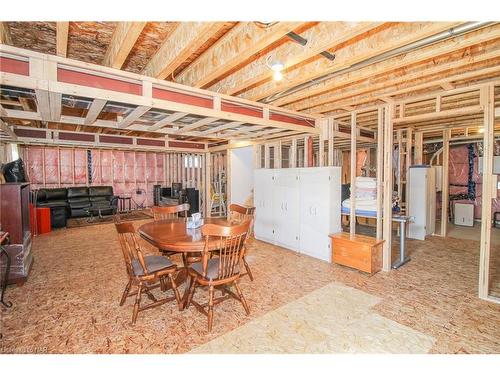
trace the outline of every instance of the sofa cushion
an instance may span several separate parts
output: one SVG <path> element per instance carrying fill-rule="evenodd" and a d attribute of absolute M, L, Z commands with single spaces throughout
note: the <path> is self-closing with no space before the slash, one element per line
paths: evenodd
<path fill-rule="evenodd" d="M 67 195 L 69 199 L 73 198 L 82 197 L 88 197 L 89 193 L 89 189 L 86 187 L 71 187 L 67 189 Z"/>
<path fill-rule="evenodd" d="M 88 207 L 90 206 L 90 202 L 88 197 L 81 197 L 77 198 L 74 198 L 68 199 L 69 204 L 71 208 L 83 208 Z"/>
<path fill-rule="evenodd" d="M 111 198 L 111 196 L 90 196 L 89 200 L 91 201 L 89 202 L 107 203 L 109 203 Z"/>
<path fill-rule="evenodd" d="M 89 187 L 89 196 L 93 197 L 94 196 L 112 196 L 113 194 L 113 188 L 110 186 L 91 186 L 93 187 Z"/>
<path fill-rule="evenodd" d="M 51 208 L 62 207 L 68 207 L 68 202 L 65 200 L 52 200 L 54 201 L 44 202 L 38 202 L 37 205 L 39 207 L 47 207 Z"/>
<path fill-rule="evenodd" d="M 44 196 L 46 202 L 47 201 L 62 200 L 66 200 L 67 198 L 67 189 L 65 188 L 55 188 L 53 189 L 43 189 L 42 196 Z"/>

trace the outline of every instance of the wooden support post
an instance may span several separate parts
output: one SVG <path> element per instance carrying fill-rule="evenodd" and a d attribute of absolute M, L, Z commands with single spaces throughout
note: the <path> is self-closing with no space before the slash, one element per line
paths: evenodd
<path fill-rule="evenodd" d="M 494 128 L 495 115 L 494 100 L 494 86 L 490 85 L 481 88 L 480 95 L 481 103 L 484 109 L 483 161 L 482 209 L 481 222 L 480 258 L 479 265 L 479 285 L 478 289 L 480 298 L 487 299 L 489 294 L 489 280 L 490 262 L 491 240 L 492 212 L 491 213 L 492 198 L 496 196 L 496 189 L 493 195 L 493 184 L 494 180 L 493 169 Z"/>
<path fill-rule="evenodd" d="M 442 195 L 441 210 L 442 208 L 441 217 L 441 231 L 440 235 L 443 237 L 446 237 L 448 224 L 449 188 L 448 184 L 449 178 L 449 142 L 451 135 L 451 129 L 447 129 L 443 131 L 443 150 L 442 155 L 443 159 L 442 168 Z"/>
<path fill-rule="evenodd" d="M 398 150 L 398 162 L 397 171 L 398 169 L 397 176 L 397 191 L 399 200 L 402 204 L 402 189 L 401 185 L 402 177 L 403 156 L 404 156 L 402 152 L 402 130 L 400 129 L 395 133 L 397 134 Z"/>
<path fill-rule="evenodd" d="M 390 271 L 392 262 L 391 254 L 392 244 L 392 202 L 393 180 L 393 160 L 392 156 L 393 152 L 393 128 L 394 104 L 391 103 L 385 107 L 384 122 L 384 175 L 383 208 L 383 237 L 384 241 L 383 246 L 383 271 Z"/>
<path fill-rule="evenodd" d="M 384 170 L 383 172 L 384 164 L 384 159 L 383 161 L 384 153 L 383 154 L 384 146 L 384 112 L 383 108 L 379 108 L 377 114 L 377 161 L 376 159 L 377 167 L 376 171 L 377 183 L 377 209 L 376 238 L 380 240 L 382 237 L 382 225 L 383 195 L 383 184 Z"/>
<path fill-rule="evenodd" d="M 211 215 L 211 183 L 212 161 L 212 156 L 210 152 L 208 152 L 205 156 L 205 217 L 210 217 Z"/>
<path fill-rule="evenodd" d="M 405 197 L 405 207 L 406 213 L 409 212 L 408 198 L 409 196 L 409 186 L 408 182 L 409 178 L 409 168 L 412 164 L 412 149 L 413 141 L 412 143 L 413 135 L 413 128 L 407 128 L 406 133 L 406 147 L 405 162 L 404 175 Z"/>
<path fill-rule="evenodd" d="M 231 202 L 231 185 L 232 187 L 231 180 L 231 171 L 232 155 L 232 151 L 233 150 L 229 149 L 226 152 L 226 204 L 227 208 Z M 275 153 L 275 167 L 276 165 L 276 151 Z"/>
<path fill-rule="evenodd" d="M 270 146 L 269 144 L 265 144 L 264 153 L 264 168 L 270 168 Z"/>
<path fill-rule="evenodd" d="M 421 131 L 416 131 L 415 133 L 415 137 L 414 158 L 414 164 L 419 165 L 423 163 L 423 132 Z"/>
<path fill-rule="evenodd" d="M 352 111 L 351 116 L 351 147 L 350 170 L 350 232 L 351 236 L 355 235 L 356 217 L 355 213 L 356 205 L 355 207 L 356 188 L 355 184 L 356 180 L 357 160 L 356 137 L 357 139 L 356 117 L 356 113 Z"/>
<path fill-rule="evenodd" d="M 279 141 L 275 144 L 274 160 L 275 158 L 274 163 L 275 168 L 282 168 L 282 143 L 283 142 Z"/>
<path fill-rule="evenodd" d="M 334 154 L 335 156 L 334 149 L 334 139 L 335 133 L 334 129 L 336 122 L 332 119 L 330 119 L 328 123 L 328 166 L 333 166 L 335 165 Z"/>
<path fill-rule="evenodd" d="M 291 145 L 289 158 L 290 168 L 296 168 L 297 166 L 297 154 L 298 156 L 297 149 L 297 138 L 293 138 L 291 142 Z"/>

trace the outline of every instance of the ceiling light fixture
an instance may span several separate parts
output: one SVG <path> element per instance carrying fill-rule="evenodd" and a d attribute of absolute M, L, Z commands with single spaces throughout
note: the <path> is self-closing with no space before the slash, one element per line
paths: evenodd
<path fill-rule="evenodd" d="M 273 71 L 273 80 L 278 81 L 282 80 L 283 78 L 283 74 L 282 72 L 284 68 L 284 63 L 278 60 L 271 62 L 269 60 L 269 56 L 266 61 L 268 68 Z"/>
<path fill-rule="evenodd" d="M 283 77 L 283 73 L 282 75 L 281 71 L 274 71 L 273 76 L 273 80 L 277 81 L 281 81 Z"/>

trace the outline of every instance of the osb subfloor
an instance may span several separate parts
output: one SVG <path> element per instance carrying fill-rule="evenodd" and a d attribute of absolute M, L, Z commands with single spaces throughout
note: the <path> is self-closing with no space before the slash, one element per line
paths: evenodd
<path fill-rule="evenodd" d="M 241 280 L 241 287 L 250 306 L 251 314 L 247 317 L 238 301 L 230 300 L 216 306 L 213 332 L 208 334 L 206 330 L 206 317 L 192 307 L 180 312 L 174 302 L 140 313 L 136 326 L 130 324 L 133 302 L 130 298 L 122 308 L 118 304 L 126 279 L 122 255 L 112 224 L 60 230 L 35 238 L 33 251 L 35 260 L 29 281 L 21 288 L 8 287 L 6 298 L 14 303 L 14 308 L 2 311 L 2 340 L 0 350 L 4 352 L 95 353 L 180 353 L 187 352 L 297 300 L 334 283 L 357 289 L 376 298 L 378 302 L 370 307 L 370 312 L 407 327 L 434 340 L 429 352 L 446 353 L 500 353 L 500 305 L 477 299 L 478 242 L 464 240 L 433 238 L 424 242 L 408 240 L 408 249 L 412 260 L 401 269 L 369 277 L 362 273 L 339 266 L 329 264 L 257 241 L 252 242 L 248 259 L 256 279 L 253 283 L 246 277 Z M 382 329 L 370 332 L 371 341 L 378 342 L 389 339 L 392 331 Z M 195 299 L 206 298 L 206 293 L 202 289 L 195 294 Z M 314 310 L 304 310 L 304 314 L 315 314 Z M 328 301 L 330 309 L 336 301 Z"/>

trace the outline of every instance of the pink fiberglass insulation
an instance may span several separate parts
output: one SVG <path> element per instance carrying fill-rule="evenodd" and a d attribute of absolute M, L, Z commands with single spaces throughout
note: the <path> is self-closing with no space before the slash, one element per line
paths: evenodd
<path fill-rule="evenodd" d="M 456 147 L 450 147 L 449 156 L 449 181 L 450 185 L 462 185 L 467 186 L 468 182 L 469 164 L 469 153 L 467 145 L 461 145 Z"/>
<path fill-rule="evenodd" d="M 95 149 L 91 151 L 92 166 L 91 177 L 92 185 L 98 185 L 100 184 L 101 176 L 101 166 L 100 155 L 100 151 Z"/>
<path fill-rule="evenodd" d="M 82 185 L 87 185 L 87 151 L 83 149 L 74 149 L 74 168 L 75 180 L 75 184 Z"/>
<path fill-rule="evenodd" d="M 59 154 L 57 148 L 45 148 L 44 156 L 45 168 L 45 184 L 59 184 Z"/>
<path fill-rule="evenodd" d="M 126 183 L 134 183 L 135 186 L 135 153 L 133 152 L 125 152 L 124 155 L 124 179 Z"/>
<path fill-rule="evenodd" d="M 73 150 L 71 149 L 61 148 L 59 152 L 60 162 L 61 184 L 73 184 Z"/>
<path fill-rule="evenodd" d="M 154 153 L 147 153 L 146 156 L 146 181 L 156 181 L 155 174 L 156 162 L 156 158 Z"/>
<path fill-rule="evenodd" d="M 137 152 L 136 155 L 136 162 L 135 166 L 136 176 L 136 182 L 138 183 L 142 183 L 146 181 L 145 179 L 146 173 L 145 175 L 146 165 L 146 154 L 142 152 Z"/>
<path fill-rule="evenodd" d="M 104 185 L 111 185 L 113 181 L 113 167 L 112 169 L 113 162 L 113 158 L 112 151 L 106 150 L 101 150 L 101 184 Z"/>
<path fill-rule="evenodd" d="M 43 176 L 44 172 L 43 167 L 43 149 L 40 147 L 27 146 L 26 151 L 27 166 L 29 179 L 32 184 L 43 184 Z"/>
<path fill-rule="evenodd" d="M 116 183 L 120 183 L 124 182 L 124 152 L 122 151 L 113 151 L 113 165 L 112 163 L 113 171 L 113 182 Z"/>
<path fill-rule="evenodd" d="M 165 179 L 164 159 L 164 154 L 158 153 L 156 155 L 156 181 L 160 183 L 163 183 Z"/>

